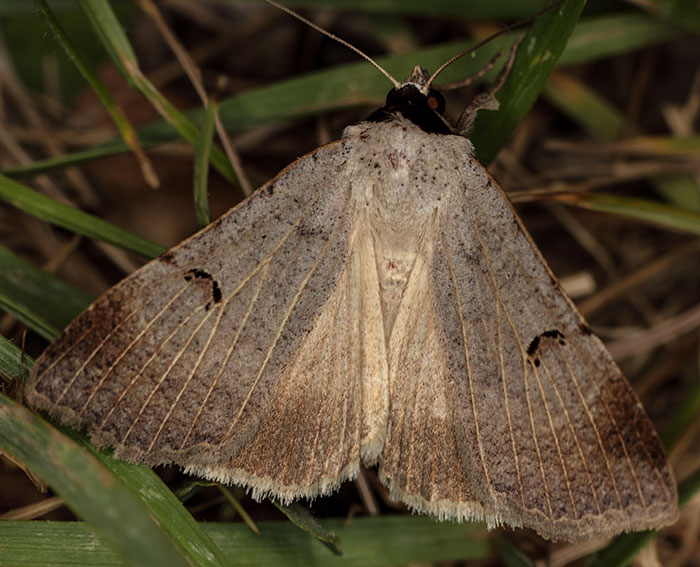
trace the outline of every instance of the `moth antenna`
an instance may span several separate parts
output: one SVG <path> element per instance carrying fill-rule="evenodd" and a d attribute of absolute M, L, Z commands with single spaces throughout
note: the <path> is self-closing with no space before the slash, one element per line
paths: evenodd
<path fill-rule="evenodd" d="M 503 34 L 518 28 L 529 23 L 544 13 L 562 4 L 567 0 L 558 0 L 558 1 L 538 11 L 531 15 L 505 27 L 459 53 L 452 57 L 440 66 L 433 74 L 422 89 L 422 92 L 427 93 L 432 83 L 445 68 L 457 60 L 483 46 Z"/>
<path fill-rule="evenodd" d="M 388 78 L 397 89 L 401 87 L 401 83 L 392 76 L 369 56 L 348 42 L 326 30 L 292 10 L 279 3 L 274 0 L 265 0 L 270 4 L 292 16 L 317 31 L 336 41 L 342 45 L 348 48 L 366 60 Z"/>
<path fill-rule="evenodd" d="M 461 80 L 450 83 L 444 83 L 439 85 L 438 89 L 443 93 L 465 87 L 478 80 L 494 67 L 495 63 L 502 57 L 504 51 L 500 50 L 487 62 L 487 64 L 471 75 Z"/>

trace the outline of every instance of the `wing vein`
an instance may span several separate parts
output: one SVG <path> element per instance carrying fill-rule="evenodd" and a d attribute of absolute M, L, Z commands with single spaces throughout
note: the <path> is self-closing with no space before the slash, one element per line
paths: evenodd
<path fill-rule="evenodd" d="M 134 310 L 108 333 L 102 341 L 95 347 L 86 360 L 75 372 L 72 378 L 63 390 L 56 400 L 57 405 L 59 403 L 81 373 L 85 368 L 87 364 L 128 320 L 136 314 L 138 310 Z M 93 326 L 75 340 L 69 348 L 63 353 L 58 358 L 44 373 L 45 375 L 57 363 L 76 346 L 81 343 L 80 339 L 94 328 Z M 88 399 L 89 400 L 92 396 L 92 392 Z M 82 414 L 82 408 L 81 410 L 78 415 Z"/>
<path fill-rule="evenodd" d="M 549 405 L 547 401 L 539 374 L 535 367 L 534 373 L 545 409 L 547 415 L 549 427 L 554 439 L 558 455 L 563 472 L 569 496 L 574 514 L 576 517 L 578 515 L 569 477 L 569 473 L 566 466 L 565 461 L 562 454 L 558 435 L 554 426 Z"/>
<path fill-rule="evenodd" d="M 218 383 L 239 339 L 243 329 L 247 322 L 258 299 L 267 277 L 270 267 L 269 261 L 266 265 L 265 270 L 261 275 L 260 280 L 254 294 L 252 296 L 247 310 L 239 325 L 233 340 L 230 345 L 213 380 L 204 399 L 200 405 L 199 409 L 181 443 L 180 448 L 184 447 L 204 409 L 210 397 Z M 231 293 L 226 300 L 226 304 L 234 297 L 235 293 Z M 236 293 L 241 289 L 240 285 Z"/>
<path fill-rule="evenodd" d="M 615 429 L 615 433 L 622 446 L 625 457 L 626 460 L 635 482 L 637 492 L 643 508 L 646 508 L 646 504 L 638 477 L 628 452 L 626 444 L 620 432 L 617 422 L 612 414 L 608 405 L 605 400 L 604 396 L 601 396 L 601 400 L 609 419 Z"/>
<path fill-rule="evenodd" d="M 148 405 L 155 394 L 162 385 L 169 374 L 185 352 L 193 339 L 212 314 L 214 310 L 209 310 L 190 334 L 185 344 L 179 349 L 166 370 L 157 382 L 152 388 L 149 394 L 139 410 L 126 433 L 123 437 L 120 443 L 124 443 L 131 433 L 135 425 L 139 421 Z M 156 353 L 156 354 L 162 351 L 162 344 Z M 202 310 L 199 307 L 196 311 Z"/>
<path fill-rule="evenodd" d="M 201 309 L 196 309 L 173 330 L 161 343 L 154 351 L 150 357 L 146 360 L 139 370 L 134 376 L 128 385 L 121 393 L 117 400 L 115 401 L 107 414 L 102 418 L 98 427 L 102 428 L 119 404 L 129 392 L 141 375 L 146 367 L 151 363 L 162 350 L 164 345 L 168 343 L 173 336 L 196 314 Z"/>
<path fill-rule="evenodd" d="M 527 365 L 524 357 L 521 356 L 524 387 L 531 429 L 535 447 L 538 458 L 542 481 L 545 492 L 550 518 L 553 517 L 553 513 L 549 488 L 547 482 L 542 458 L 534 422 L 534 417 L 529 392 L 527 376 Z M 496 282 L 493 276 L 491 262 L 483 240 L 482 235 L 472 211 L 471 215 L 476 235 L 478 240 L 491 282 L 496 301 L 502 305 L 504 313 L 512 329 L 521 353 L 525 352 L 521 339 L 515 325 L 505 304 L 500 296 Z"/>
<path fill-rule="evenodd" d="M 486 481 L 488 486 L 489 492 L 493 495 L 494 493 L 484 456 L 483 443 L 481 437 L 475 399 L 474 393 L 473 382 L 467 333 L 464 318 L 463 304 L 456 278 L 453 264 L 449 255 L 447 255 L 448 264 L 450 271 L 452 283 L 458 305 L 457 311 L 459 315 L 462 331 L 462 338 L 464 345 L 464 353 L 470 392 L 471 405 L 475 426 L 475 431 L 480 458 Z"/>
<path fill-rule="evenodd" d="M 151 451 L 162 431 L 166 423 L 179 404 L 183 395 L 197 371 L 218 329 L 223 316 L 225 305 L 221 303 L 215 306 L 219 311 L 216 321 L 210 332 L 205 345 L 202 349 L 195 364 L 166 414 L 162 420 L 146 452 Z M 208 316 L 208 313 L 202 323 L 203 324 Z"/>
<path fill-rule="evenodd" d="M 568 361 L 569 360 L 564 359 L 567 369 L 581 401 L 585 409 L 588 418 L 594 430 L 599 448 L 605 461 L 606 467 L 612 483 L 619 504 L 621 509 L 624 509 L 619 491 L 608 457 L 606 450 L 604 448 L 601 435 L 589 406 L 584 397 L 575 374 Z"/>
<path fill-rule="evenodd" d="M 221 443 L 223 443 L 229 435 L 240 418 L 252 395 L 269 361 L 289 318 L 308 282 L 320 263 L 325 257 L 330 245 L 333 241 L 333 237 L 338 229 L 335 227 L 332 231 L 323 249 L 307 274 L 302 281 L 300 286 L 285 314 L 281 323 L 278 329 L 277 335 L 269 348 L 261 366 L 240 408 L 236 417 L 232 422 L 228 430 L 222 438 Z"/>
<path fill-rule="evenodd" d="M 618 503 L 622 506 L 620 494 L 605 450 L 603 446 L 601 436 L 589 407 L 581 390 L 576 376 L 567 359 L 564 359 L 572 382 L 574 385 L 579 398 L 584 408 L 589 421 L 594 429 L 599 449 L 600 449 L 605 461 L 608 473 L 613 485 Z M 533 278 L 532 274 L 522 268 L 522 264 L 517 264 L 521 275 L 532 282 Z M 580 441 L 572 424 L 572 431 L 577 445 L 580 450 Z M 586 467 L 590 479 L 590 473 L 588 467 Z M 559 314 L 555 312 L 555 320 Z M 598 505 L 598 499 L 596 495 L 596 502 Z M 597 509 L 601 510 L 599 504 Z M 547 309 L 551 312 L 551 307 Z"/>
<path fill-rule="evenodd" d="M 505 371 L 505 365 L 503 355 L 503 339 L 501 325 L 501 305 L 498 300 L 496 303 L 497 337 L 497 348 L 499 352 L 499 361 L 506 413 L 508 420 L 509 433 L 511 440 L 511 445 L 513 452 L 517 476 L 521 499 L 521 504 L 525 506 L 524 488 L 522 482 L 522 474 L 520 468 L 519 457 L 516 446 L 509 399 L 507 391 Z"/>
<path fill-rule="evenodd" d="M 160 310 L 144 327 L 121 353 L 111 364 L 94 387 L 92 388 L 91 392 L 86 401 L 83 405 L 78 415 L 81 415 L 92 399 L 102 386 L 108 375 L 113 371 L 116 366 L 126 355 L 131 349 L 140 339 L 155 323 L 165 312 L 168 308 L 186 289 L 188 285 L 184 284 L 181 288 Z M 97 348 L 101 348 L 107 342 L 105 341 Z M 81 368 L 85 367 L 86 361 Z"/>
<path fill-rule="evenodd" d="M 592 495 L 596 505 L 599 514 L 602 512 L 591 474 L 577 435 L 568 409 L 550 372 L 546 365 L 543 361 L 543 367 L 548 378 L 552 386 L 566 417 L 570 429 L 587 476 Z"/>

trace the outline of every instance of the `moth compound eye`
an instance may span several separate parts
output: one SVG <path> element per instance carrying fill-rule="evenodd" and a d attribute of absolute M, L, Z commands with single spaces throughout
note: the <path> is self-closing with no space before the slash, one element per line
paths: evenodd
<path fill-rule="evenodd" d="M 443 95 L 439 92 L 431 88 L 427 96 L 427 101 L 430 108 L 434 111 L 441 115 L 444 113 L 446 104 Z"/>
<path fill-rule="evenodd" d="M 403 97 L 397 90 L 398 89 L 393 88 L 387 93 L 386 100 L 386 106 L 394 106 L 402 103 Z"/>

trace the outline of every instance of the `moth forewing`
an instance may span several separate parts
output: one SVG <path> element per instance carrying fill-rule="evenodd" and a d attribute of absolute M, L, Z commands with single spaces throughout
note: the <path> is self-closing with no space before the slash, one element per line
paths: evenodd
<path fill-rule="evenodd" d="M 351 232 L 356 228 L 346 170 L 347 143 L 339 142 L 320 149 L 302 159 L 213 224 L 139 270 L 106 293 L 71 324 L 37 361 L 26 392 L 29 402 L 72 425 L 87 428 L 97 444 L 114 446 L 118 457 L 155 464 L 173 462 L 221 481 L 246 483 L 259 494 L 271 493 L 286 499 L 323 493 L 358 470 L 361 399 L 362 343 L 357 315 L 361 289 L 356 286 L 357 269 L 349 270 Z M 316 363 L 324 368 L 323 377 L 313 372 Z M 340 334 L 326 341 L 335 327 Z"/>
<path fill-rule="evenodd" d="M 480 458 L 493 499 L 493 508 L 486 507 L 486 519 L 533 526 L 544 537 L 573 541 L 672 523 L 677 514 L 677 491 L 659 439 L 636 396 L 599 339 L 594 336 L 545 263 L 499 186 L 476 161 L 466 165 L 465 197 L 452 214 L 442 234 L 442 273 L 453 281 L 453 290 L 440 288 L 443 295 L 435 304 L 444 309 L 451 292 L 460 297 L 459 319 L 467 361 L 462 365 L 453 357 L 452 375 L 463 370 L 471 378 L 460 398 L 472 401 L 469 417 L 475 422 L 467 437 L 472 452 Z M 445 328 L 456 314 L 438 308 Z"/>

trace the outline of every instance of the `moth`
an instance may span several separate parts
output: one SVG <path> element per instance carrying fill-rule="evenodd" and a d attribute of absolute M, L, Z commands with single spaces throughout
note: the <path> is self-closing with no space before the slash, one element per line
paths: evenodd
<path fill-rule="evenodd" d="M 36 362 L 25 392 L 30 405 L 76 427 L 85 428 L 97 445 L 113 447 L 117 458 L 154 465 L 172 463 L 204 478 L 247 486 L 255 499 L 270 496 L 285 502 L 324 495 L 358 474 L 361 464 L 375 466 L 393 498 L 442 520 L 484 519 L 488 524 L 532 527 L 545 538 L 574 541 L 663 526 L 677 517 L 677 491 L 661 442 L 627 380 L 557 282 L 499 185 L 475 158 L 471 141 L 443 118 L 444 104 L 426 71 L 417 66 L 405 82 L 395 84 L 384 107 L 363 122 L 346 128 L 341 139 L 304 155 L 218 220 L 142 268 L 105 293 L 63 331 Z"/>

